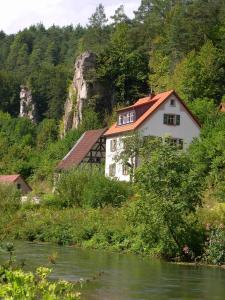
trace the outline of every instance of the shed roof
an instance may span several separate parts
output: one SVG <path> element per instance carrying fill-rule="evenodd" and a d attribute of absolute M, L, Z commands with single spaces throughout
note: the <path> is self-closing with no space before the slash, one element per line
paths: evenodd
<path fill-rule="evenodd" d="M 0 175 L 0 183 L 10 183 L 8 184 L 12 183 L 11 184 L 16 182 L 19 179 L 23 180 L 23 181 L 27 186 L 30 190 L 31 192 L 32 190 L 32 188 L 30 186 L 23 178 L 20 174 L 13 174 L 11 175 Z"/>
<path fill-rule="evenodd" d="M 12 175 L 0 175 L 0 182 L 8 183 L 12 183 L 16 181 L 20 176 L 21 178 L 21 175 L 19 174 L 16 174 Z"/>
<path fill-rule="evenodd" d="M 104 129 L 99 129 L 87 131 L 83 134 L 66 156 L 64 157 L 62 161 L 60 161 L 57 167 L 58 170 L 66 170 L 74 166 L 78 166 L 86 156 L 98 140 L 105 132 L 108 128 L 102 128 Z"/>

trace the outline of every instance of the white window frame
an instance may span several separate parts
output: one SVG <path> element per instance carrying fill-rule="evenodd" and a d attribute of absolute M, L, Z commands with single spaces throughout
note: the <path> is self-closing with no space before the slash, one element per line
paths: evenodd
<path fill-rule="evenodd" d="M 111 152 L 115 152 L 117 149 L 117 139 L 111 139 L 110 142 L 110 150 Z"/>

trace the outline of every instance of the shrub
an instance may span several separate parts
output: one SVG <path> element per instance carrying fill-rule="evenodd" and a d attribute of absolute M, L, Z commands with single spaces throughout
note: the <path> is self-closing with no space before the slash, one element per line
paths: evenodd
<path fill-rule="evenodd" d="M 107 178 L 100 173 L 95 173 L 89 180 L 86 187 L 84 191 L 84 200 L 87 205 L 94 208 L 100 207 L 101 208 L 107 205 L 111 205 L 115 207 L 121 205 L 128 197 L 131 193 L 129 187 L 131 187 L 127 182 L 121 182 Z"/>
<path fill-rule="evenodd" d="M 20 198 L 21 194 L 20 194 L 19 190 L 17 190 L 15 186 L 12 185 L 0 184 L 0 209 L 1 213 L 10 213 L 15 211 L 19 209 L 20 205 Z"/>
<path fill-rule="evenodd" d="M 67 299 L 73 300 L 80 299 L 80 293 L 76 292 L 75 285 L 70 283 L 66 281 L 60 281 L 52 282 L 47 279 L 47 276 L 51 273 L 50 269 L 43 267 L 38 268 L 34 274 L 30 272 L 25 272 L 21 270 L 13 270 L 4 268 L 0 266 L 0 299 L 28 299 L 32 300 L 37 299 Z"/>
<path fill-rule="evenodd" d="M 131 193 L 129 183 L 121 182 L 107 178 L 105 176 L 100 168 L 93 166 L 84 165 L 84 166 L 72 170 L 62 175 L 58 184 L 56 192 L 56 203 L 58 203 L 58 206 L 65 207 L 80 206 L 78 207 L 87 206 L 95 208 L 99 207 L 101 208 L 107 205 L 120 206 L 122 202 L 126 200 Z"/>
<path fill-rule="evenodd" d="M 209 234 L 208 239 L 206 244 L 206 248 L 204 258 L 207 262 L 208 263 L 218 264 L 222 264 L 225 263 L 225 229 L 223 224 L 218 225 L 220 226 L 213 226 L 211 229 L 209 224 L 208 226 Z"/>
<path fill-rule="evenodd" d="M 90 170 L 89 172 L 87 168 L 75 168 L 70 171 L 63 174 L 62 174 L 56 190 L 56 197 L 60 206 L 63 207 L 82 206 L 84 189 L 90 177 Z"/>

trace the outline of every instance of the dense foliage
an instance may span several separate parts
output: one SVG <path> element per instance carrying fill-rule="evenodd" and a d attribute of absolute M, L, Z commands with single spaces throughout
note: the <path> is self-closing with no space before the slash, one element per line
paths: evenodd
<path fill-rule="evenodd" d="M 91 207 L 95 208 L 99 207 L 102 208 L 108 205 L 112 205 L 114 207 L 119 206 L 128 199 L 128 197 L 131 193 L 130 189 L 131 189 L 130 185 L 126 182 L 122 182 L 105 177 L 104 172 L 100 167 L 85 165 L 84 164 L 79 168 L 75 168 L 68 172 L 68 171 L 60 176 L 60 178 L 56 188 L 55 197 L 55 203 L 57 203 L 59 207 L 71 207 L 75 206 L 80 207 Z"/>
<path fill-rule="evenodd" d="M 18 116 L 19 108 L 19 85 L 24 84 L 29 86 L 38 105 L 38 112 L 40 120 L 46 117 L 59 120 L 61 116 L 69 82 L 72 78 L 72 74 L 74 61 L 79 54 L 86 50 L 94 51 L 98 57 L 98 68 L 96 74 L 91 74 L 99 80 L 105 81 L 112 95 L 113 104 L 131 102 L 137 98 L 149 92 L 150 87 L 158 92 L 170 88 L 176 89 L 185 100 L 190 101 L 199 98 L 213 99 L 214 103 L 218 104 L 224 95 L 225 61 L 224 46 L 225 34 L 225 5 L 223 0 L 172 1 L 168 0 L 142 0 L 134 18 L 130 19 L 125 15 L 123 6 L 118 7 L 108 23 L 103 7 L 101 3 L 90 18 L 87 26 L 68 26 L 61 28 L 57 26 L 53 26 L 47 29 L 41 24 L 33 25 L 13 35 L 7 35 L 1 31 L 0 36 L 0 109 Z M 106 103 L 99 103 L 97 109 L 101 108 Z"/>

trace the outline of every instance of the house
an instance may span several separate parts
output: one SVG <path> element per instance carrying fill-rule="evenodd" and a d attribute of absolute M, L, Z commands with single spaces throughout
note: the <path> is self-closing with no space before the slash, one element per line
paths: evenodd
<path fill-rule="evenodd" d="M 75 144 L 69 152 L 59 163 L 57 167 L 58 172 L 69 170 L 70 168 L 78 166 L 82 163 L 90 163 L 99 164 L 105 161 L 105 148 L 106 138 L 103 136 L 107 128 L 91 130 L 85 132 Z"/>
<path fill-rule="evenodd" d="M 194 138 L 198 137 L 200 133 L 200 123 L 173 89 L 172 90 L 155 95 L 151 95 L 141 99 L 132 105 L 124 108 L 117 111 L 117 122 L 106 131 L 104 135 L 106 138 L 106 155 L 105 172 L 106 176 L 118 178 L 119 180 L 130 181 L 130 176 L 126 166 L 121 162 L 117 162 L 118 152 L 122 151 L 123 147 L 122 138 L 137 131 L 140 136 L 147 137 L 147 136 L 164 137 L 169 136 L 174 144 L 177 144 L 183 148 L 187 148 Z"/>
<path fill-rule="evenodd" d="M 0 184 L 11 184 L 15 185 L 18 190 L 21 190 L 21 192 L 23 195 L 27 194 L 32 191 L 32 189 L 26 182 L 19 173 L 14 175 L 0 175 Z"/>

